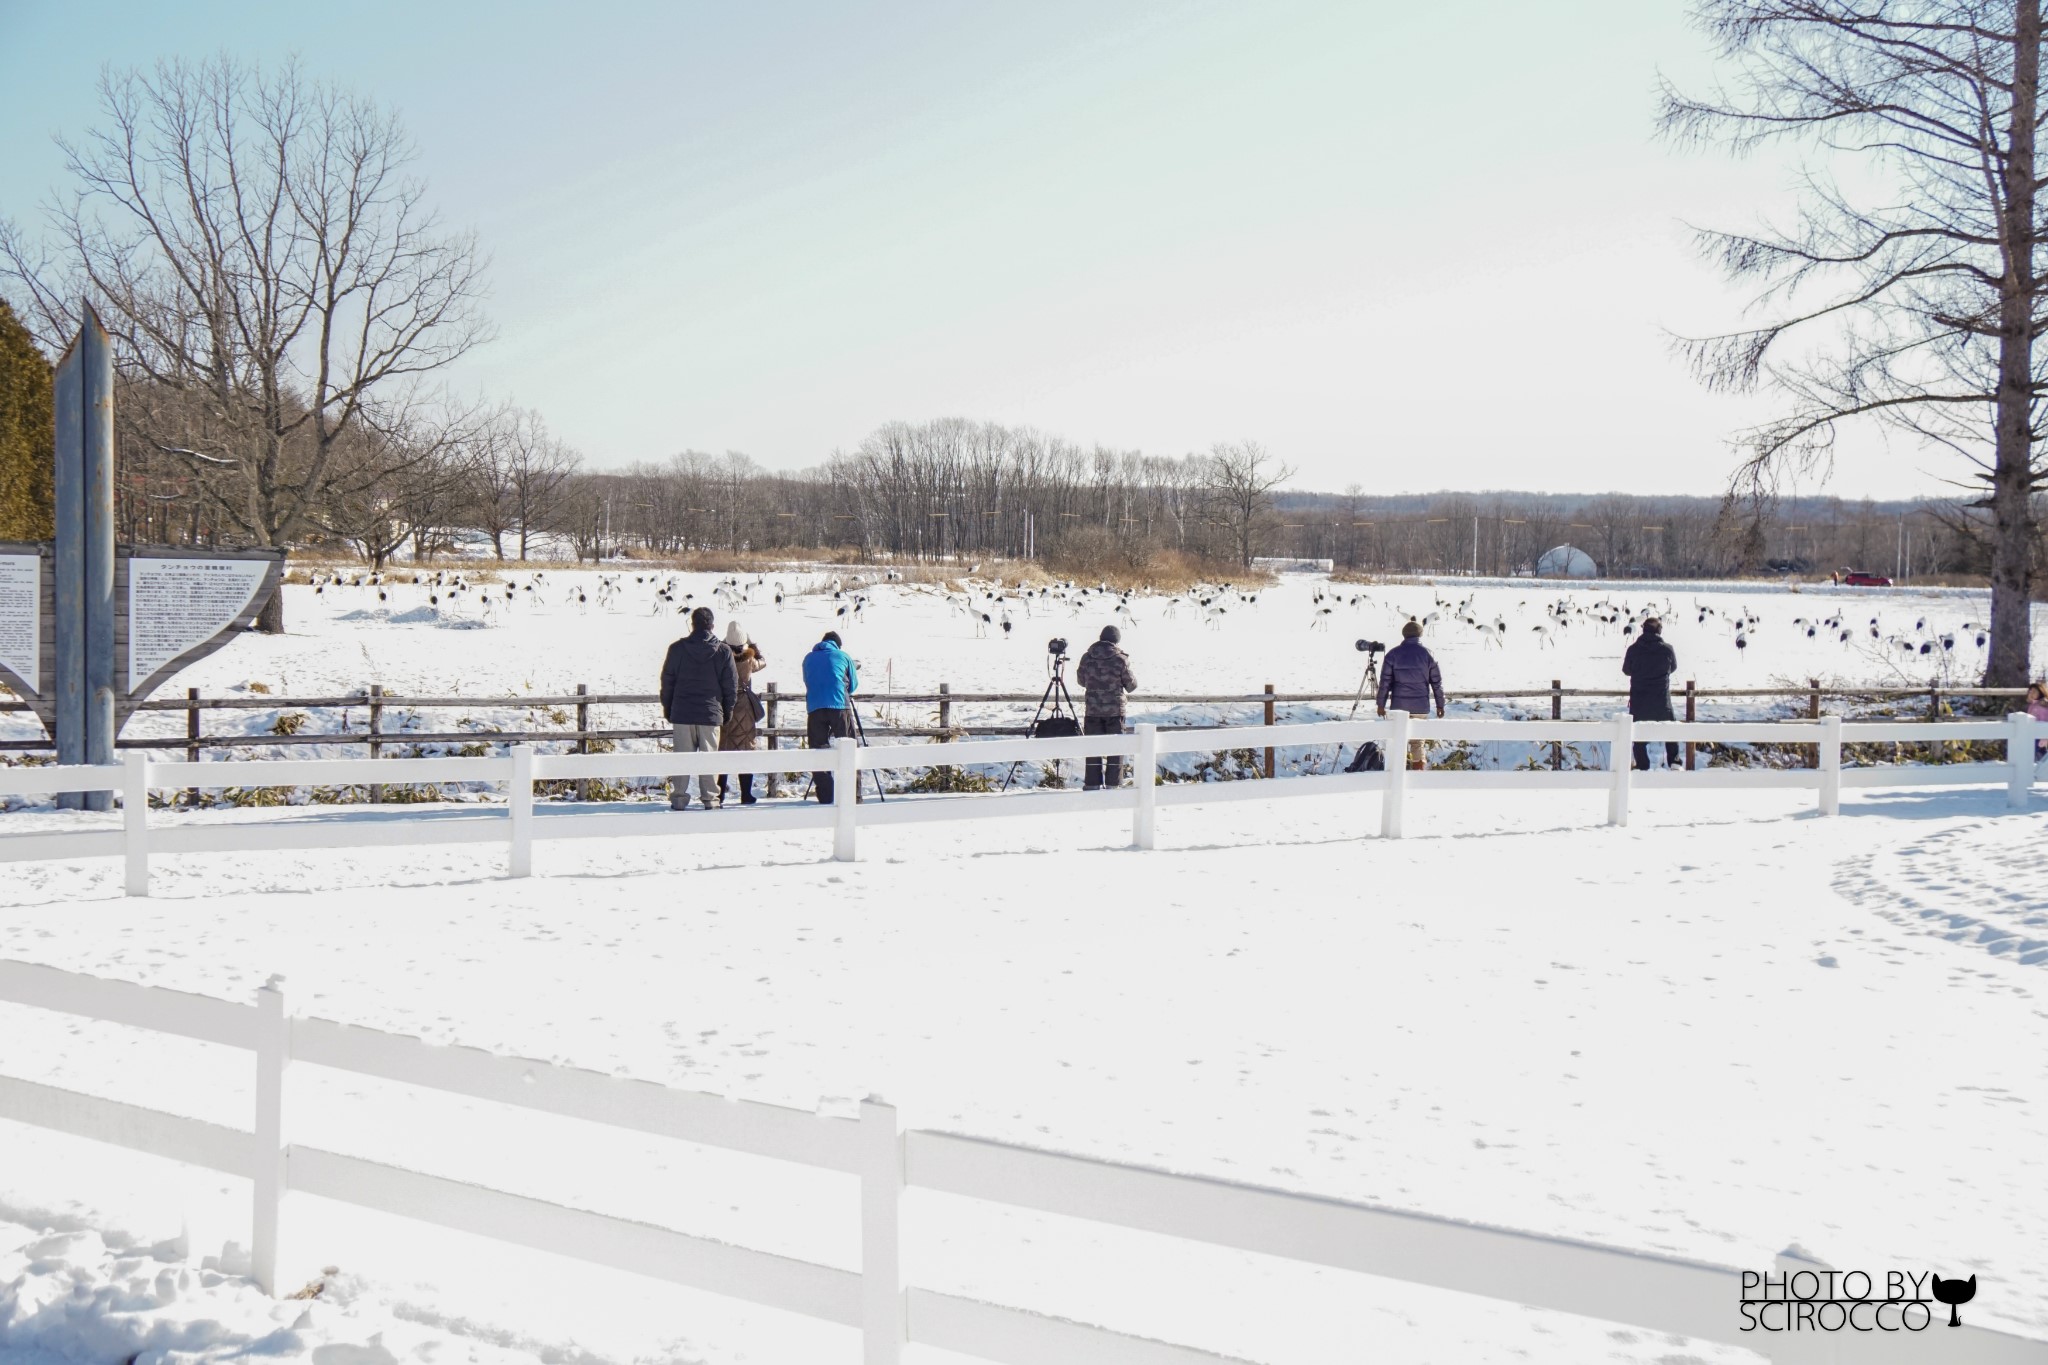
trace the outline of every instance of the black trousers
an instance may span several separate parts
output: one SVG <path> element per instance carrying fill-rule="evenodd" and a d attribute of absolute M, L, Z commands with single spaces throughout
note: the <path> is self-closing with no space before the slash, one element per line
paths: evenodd
<path fill-rule="evenodd" d="M 1090 757 L 1085 760 L 1084 790 L 1096 790 L 1105 785 L 1111 788 L 1120 786 L 1122 771 L 1122 756 L 1103 757 Z M 1123 717 L 1107 716 L 1085 716 L 1083 723 L 1083 735 L 1119 735 L 1125 732 Z"/>
<path fill-rule="evenodd" d="M 811 749 L 831 749 L 834 739 L 852 737 L 853 732 L 849 710 L 842 708 L 812 710 L 808 712 L 806 724 L 807 747 Z M 830 770 L 813 772 L 813 790 L 816 800 L 822 804 L 831 804 L 834 799 L 834 776 Z"/>
<path fill-rule="evenodd" d="M 1646 770 L 1650 769 L 1649 747 L 1647 743 L 1640 742 L 1632 744 L 1633 756 L 1633 767 L 1637 770 Z M 1666 765 L 1670 768 L 1677 768 L 1681 765 L 1680 744 L 1668 741 L 1665 745 Z"/>

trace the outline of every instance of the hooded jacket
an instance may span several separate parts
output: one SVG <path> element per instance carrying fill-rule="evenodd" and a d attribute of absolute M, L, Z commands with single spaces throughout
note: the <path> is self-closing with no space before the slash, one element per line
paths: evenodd
<path fill-rule="evenodd" d="M 806 708 L 811 711 L 846 709 L 859 685 L 856 665 L 849 655 L 831 641 L 820 640 L 805 657 L 801 666 L 806 692 Z"/>
<path fill-rule="evenodd" d="M 1670 679 L 1677 667 L 1675 651 L 1660 635 L 1645 631 L 1629 646 L 1622 659 L 1622 670 L 1630 679 L 1629 712 L 1634 718 L 1644 720 L 1671 720 L 1675 718 L 1670 693 Z"/>
<path fill-rule="evenodd" d="M 709 630 L 701 630 L 674 642 L 669 648 L 662 671 L 661 692 L 663 715 L 672 724 L 721 726 L 734 709 L 738 698 L 737 676 L 732 651 Z"/>
<path fill-rule="evenodd" d="M 1136 690 L 1137 685 L 1127 656 L 1118 645 L 1106 640 L 1098 640 L 1084 652 L 1076 672 L 1076 680 L 1083 687 L 1085 695 L 1085 714 L 1090 717 L 1121 718 L 1125 717 L 1125 694 Z"/>

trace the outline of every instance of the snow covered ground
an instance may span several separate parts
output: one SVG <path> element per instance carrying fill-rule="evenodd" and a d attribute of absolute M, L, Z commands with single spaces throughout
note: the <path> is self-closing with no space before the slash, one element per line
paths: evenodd
<path fill-rule="evenodd" d="M 496 849 L 164 859 L 149 903 L 123 901 L 115 865 L 16 865 L 0 885 L 0 955 L 241 1000 L 275 971 L 304 1012 L 760 1100 L 847 1114 L 869 1092 L 898 1104 L 906 1123 L 1757 1268 L 1793 1240 L 1840 1267 L 1934 1266 L 1983 1281 L 1970 1320 L 2048 1337 L 2048 1193 L 2033 1176 L 2048 1130 L 2048 792 L 2010 814 L 1999 791 L 1886 792 L 1852 792 L 1838 821 L 1814 819 L 1808 795 L 1639 792 L 1631 828 L 1600 828 L 1600 795 L 1411 794 L 1407 840 L 1376 841 L 1374 797 L 1249 802 L 1162 811 L 1158 853 L 1125 851 L 1126 825 L 1065 816 L 867 831 L 859 865 L 822 863 L 816 834 L 542 846 L 532 880 L 501 881 Z M 523 1352 L 551 1360 L 853 1361 L 853 1333 L 295 1197 L 287 1211 L 287 1277 L 298 1284 L 339 1266 L 306 1329 L 229 1280 L 212 1291 L 89 1240 L 0 1262 L 1 1342 L 54 1349 L 17 1325 L 24 1301 L 93 1304 L 29 1322 L 215 1323 L 197 1341 L 256 1342 L 247 1353 L 345 1363 Z M 1745 1354 L 1547 1313 L 917 1194 L 910 1202 L 906 1265 L 911 1281 L 1271 1361 L 1722 1361 Z M 291 1082 L 303 1140 L 843 1266 L 857 1261 L 857 1204 L 846 1181 L 310 1071 Z M 246 1236 L 245 1185 L 1 1124 L 0 1205 L 31 1232 L 86 1226 L 108 1245 L 177 1242 L 201 1259 Z M 0 1070 L 225 1122 L 247 1122 L 245 1057 L 10 1007 L 0 1011 Z"/>

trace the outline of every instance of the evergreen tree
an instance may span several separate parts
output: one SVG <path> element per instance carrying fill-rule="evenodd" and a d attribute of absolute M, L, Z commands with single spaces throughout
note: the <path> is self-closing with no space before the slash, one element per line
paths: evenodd
<path fill-rule="evenodd" d="M 52 368 L 4 299 L 0 299 L 0 540 L 48 540 L 54 534 L 54 417 Z"/>

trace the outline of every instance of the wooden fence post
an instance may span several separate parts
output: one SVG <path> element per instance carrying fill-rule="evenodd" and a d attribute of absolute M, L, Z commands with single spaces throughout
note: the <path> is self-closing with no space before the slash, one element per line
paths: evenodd
<path fill-rule="evenodd" d="M 149 784 L 148 773 L 148 750 L 130 749 L 126 756 L 122 787 L 126 895 L 133 897 L 147 897 L 149 893 L 149 862 L 147 817 Z"/>
<path fill-rule="evenodd" d="M 1610 770 L 1611 778 L 1608 825 L 1627 826 L 1629 817 L 1629 804 L 1632 762 L 1632 719 L 1626 711 L 1614 714 L 1610 742 Z"/>
<path fill-rule="evenodd" d="M 2010 809 L 2024 809 L 2028 804 L 2036 766 L 2035 747 L 2039 725 L 2029 713 L 2021 709 L 2008 715 L 2007 721 L 2011 729 L 2007 741 L 2007 758 L 2009 766 L 2007 799 Z"/>
<path fill-rule="evenodd" d="M 533 746 L 524 743 L 511 746 L 507 799 L 509 819 L 509 876 L 524 877 L 531 875 L 532 842 L 534 813 Z"/>
<path fill-rule="evenodd" d="M 1384 756 L 1385 785 L 1382 800 L 1382 838 L 1393 839 L 1402 837 L 1403 810 L 1405 798 L 1410 718 L 1409 712 L 1397 709 L 1387 712 L 1390 731 Z"/>
<path fill-rule="evenodd" d="M 1133 825 L 1133 841 L 1136 848 L 1148 851 L 1156 847 L 1156 809 L 1158 757 L 1157 741 L 1158 729 L 1156 723 L 1143 722 L 1136 725 L 1137 749 L 1133 767 L 1135 798 Z"/>
<path fill-rule="evenodd" d="M 903 1144 L 895 1109 L 878 1096 L 870 1096 L 861 1102 L 859 1123 L 862 1231 L 860 1274 L 864 1365 L 899 1365 L 907 1335 L 907 1316 L 900 1269 L 900 1218 L 904 1173 Z"/>
<path fill-rule="evenodd" d="M 833 798 L 835 813 L 834 860 L 844 862 L 854 861 L 856 854 L 856 813 L 859 802 L 859 751 L 855 739 L 842 737 L 833 741 L 835 778 Z"/>
<path fill-rule="evenodd" d="M 576 723 L 578 734 L 574 752 L 581 754 L 589 754 L 589 705 L 587 701 L 588 691 L 587 684 L 579 683 L 575 689 L 579 699 L 576 709 Z M 576 801 L 587 802 L 590 798 L 590 783 L 588 778 L 578 778 L 575 787 Z"/>
<path fill-rule="evenodd" d="M 369 709 L 368 732 L 371 737 L 369 744 L 369 756 L 373 761 L 381 756 L 381 745 L 376 738 L 381 732 L 382 698 L 384 690 L 381 684 L 371 684 L 369 688 Z M 370 787 L 370 799 L 373 804 L 382 804 L 385 799 L 383 783 L 373 783 Z"/>
<path fill-rule="evenodd" d="M 1842 719 L 1838 714 L 1821 718 L 1822 739 L 1816 755 L 1820 768 L 1820 786 L 1819 809 L 1823 818 L 1839 815 L 1840 803 L 1842 756 Z"/>
<path fill-rule="evenodd" d="M 201 761 L 201 739 L 200 710 L 197 704 L 200 698 L 200 690 L 194 687 L 187 690 L 187 761 L 196 764 Z M 186 789 L 187 804 L 196 807 L 201 800 L 201 788 L 194 786 Z"/>
<path fill-rule="evenodd" d="M 283 977 L 273 975 L 257 993 L 258 1020 L 256 1058 L 252 1232 L 251 1242 L 252 1272 L 261 1291 L 274 1298 L 278 1291 L 278 1251 L 281 1203 L 288 1179 L 282 1123 L 283 1082 L 290 1049 L 289 1027 L 282 990 Z"/>
<path fill-rule="evenodd" d="M 768 732 L 765 746 L 771 751 L 779 749 L 779 740 L 775 732 L 779 719 L 779 697 L 776 683 L 770 680 L 765 687 L 765 725 Z M 766 774 L 765 792 L 767 797 L 773 798 L 779 795 L 780 774 L 772 770 Z"/>
<path fill-rule="evenodd" d="M 1687 679 L 1685 686 L 1685 722 L 1694 723 L 1697 718 L 1696 712 L 1697 690 L 1695 680 Z M 1690 771 L 1695 770 L 1696 744 L 1689 737 L 1685 744 L 1685 770 Z"/>
<path fill-rule="evenodd" d="M 1265 696 L 1264 707 L 1264 724 L 1269 727 L 1276 725 L 1276 706 L 1274 698 L 1275 690 L 1273 683 L 1266 683 L 1264 689 Z M 1264 753 L 1264 777 L 1269 780 L 1275 778 L 1275 748 L 1268 746 Z"/>
<path fill-rule="evenodd" d="M 1562 720 L 1562 710 L 1561 679 L 1553 678 L 1551 685 L 1551 720 Z M 1551 756 L 1550 767 L 1554 772 L 1562 769 L 1562 741 L 1553 740 L 1551 746 Z"/>
<path fill-rule="evenodd" d="M 941 743 L 950 744 L 952 740 L 950 683 L 941 682 L 938 686 L 938 728 L 942 731 Z M 941 790 L 953 790 L 953 767 L 943 764 L 938 770 Z"/>
<path fill-rule="evenodd" d="M 1810 720 L 1819 720 L 1821 716 L 1821 697 L 1818 678 L 1809 678 L 1810 685 L 1808 716 Z M 1823 767 L 1820 751 L 1817 747 L 1808 759 L 1807 765 L 1810 769 Z"/>

